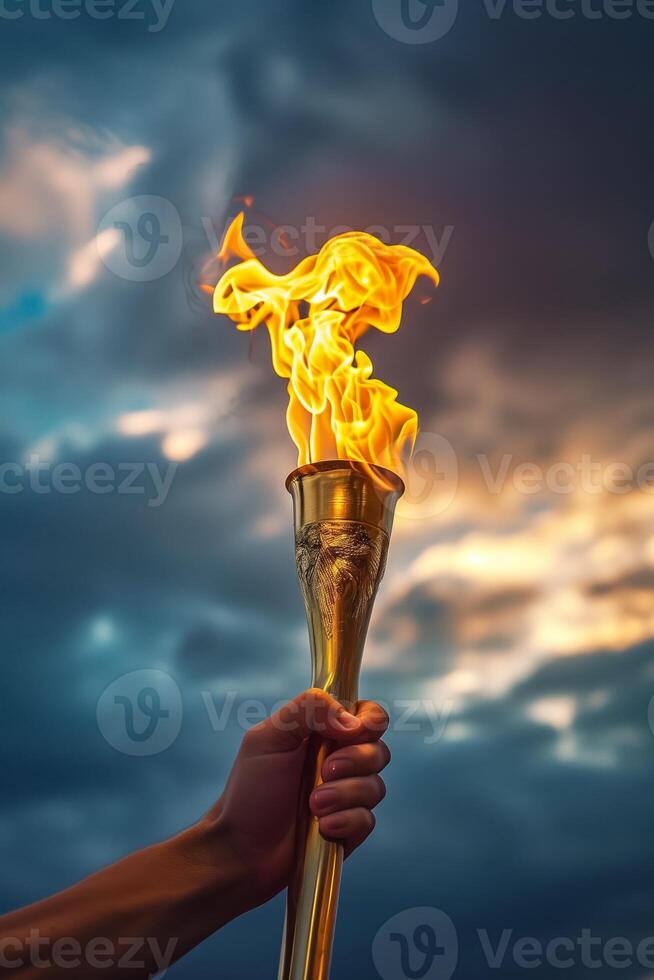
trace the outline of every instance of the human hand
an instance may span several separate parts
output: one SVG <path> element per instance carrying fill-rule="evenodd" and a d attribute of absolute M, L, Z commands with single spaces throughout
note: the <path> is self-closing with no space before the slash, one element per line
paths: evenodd
<path fill-rule="evenodd" d="M 269 899 L 289 883 L 295 850 L 300 796 L 309 738 L 315 734 L 331 745 L 321 772 L 323 783 L 311 793 L 310 808 L 326 838 L 342 841 L 347 855 L 363 841 L 375 827 L 372 811 L 386 793 L 379 774 L 391 757 L 381 737 L 389 722 L 386 714 L 376 702 L 358 702 L 353 716 L 325 692 L 313 689 L 303 693 L 246 734 L 222 796 L 207 816 L 176 836 L 128 856 L 58 894 L 1 917 L 0 933 L 10 937 L 24 980 L 36 980 L 42 971 L 30 955 L 32 938 L 40 933 L 54 950 L 59 942 L 79 944 L 78 965 L 51 966 L 50 976 L 86 980 L 109 964 L 93 965 L 85 956 L 101 935 L 105 955 L 120 955 L 125 936 L 149 936 L 141 960 L 125 972 L 125 976 L 144 979 L 162 970 L 235 917 Z"/>
<path fill-rule="evenodd" d="M 313 791 L 309 803 L 324 838 L 342 841 L 347 856 L 367 838 L 376 824 L 371 810 L 385 797 L 385 787 L 379 773 L 390 761 L 390 751 L 381 738 L 388 725 L 388 718 L 381 706 L 371 701 L 359 701 L 352 715 L 329 695 L 319 689 L 309 689 L 246 733 L 223 794 L 206 819 L 219 829 L 221 839 L 242 864 L 251 885 L 252 907 L 265 901 L 288 885 L 292 869 L 300 793 L 309 737 L 316 734 L 330 743 L 331 750 L 322 767 L 322 784 Z"/>

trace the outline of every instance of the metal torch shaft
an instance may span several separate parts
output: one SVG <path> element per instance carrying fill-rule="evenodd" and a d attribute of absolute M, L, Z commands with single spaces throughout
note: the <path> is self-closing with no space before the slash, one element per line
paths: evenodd
<path fill-rule="evenodd" d="M 331 746 L 315 736 L 309 743 L 300 802 L 294 875 L 288 891 L 286 920 L 278 980 L 328 980 L 338 905 L 344 851 L 342 844 L 325 840 L 320 834 L 318 819 L 311 815 L 308 802 L 312 790 L 322 782 L 322 766 Z M 338 685 L 322 685 L 315 676 L 311 686 L 321 687 L 347 704 L 352 704 L 357 698 L 356 684 L 343 694 Z"/>

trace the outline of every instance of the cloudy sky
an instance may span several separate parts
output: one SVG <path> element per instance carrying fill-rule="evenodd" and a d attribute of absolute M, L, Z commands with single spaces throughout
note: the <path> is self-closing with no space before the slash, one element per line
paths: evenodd
<path fill-rule="evenodd" d="M 284 422 L 285 385 L 271 374 L 266 336 L 240 336 L 199 290 L 228 219 L 251 197 L 247 221 L 264 261 L 280 272 L 344 225 L 411 242 L 440 266 L 440 289 L 419 284 L 398 336 L 365 339 L 378 373 L 420 412 L 422 432 L 368 646 L 361 691 L 390 705 L 394 759 L 375 837 L 347 864 L 335 953 L 334 975 L 376 978 L 372 942 L 390 918 L 408 909 L 408 937 L 431 907 L 449 917 L 458 936 L 457 978 L 494 977 L 479 930 L 494 949 L 511 929 L 500 976 L 523 976 L 513 945 L 523 937 L 578 939 L 585 928 L 598 938 L 595 969 L 574 952 L 573 976 L 614 976 L 603 944 L 622 936 L 635 947 L 651 934 L 654 725 L 654 402 L 651 394 L 654 222 L 651 52 L 654 30 L 645 5 L 571 1 L 546 10 L 490 3 L 430 9 L 412 1 L 378 0 L 315 5 L 292 0 L 138 2 L 128 18 L 120 0 L 101 21 L 88 3 L 66 21 L 45 1 L 2 5 L 0 175 L 0 475 L 3 708 L 0 904 L 7 910 L 52 892 L 127 852 L 190 825 L 218 796 L 243 729 L 246 698 L 270 706 L 308 684 L 307 638 L 293 563 L 286 476 L 295 460 Z M 229 926 L 170 972 L 179 979 L 274 977 L 283 912 L 280 900 Z M 146 755 L 130 755 L 105 690 L 140 691 L 144 679 L 165 698 L 178 696 L 169 734 Z M 633 954 L 620 976 L 651 979 L 654 961 Z M 531 972 L 543 978 L 562 974 L 551 961 Z"/>

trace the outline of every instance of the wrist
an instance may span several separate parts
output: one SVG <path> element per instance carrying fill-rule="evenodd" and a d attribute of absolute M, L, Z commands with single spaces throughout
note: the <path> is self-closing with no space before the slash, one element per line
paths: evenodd
<path fill-rule="evenodd" d="M 206 817 L 168 841 L 166 845 L 187 876 L 186 901 L 196 915 L 207 911 L 211 919 L 209 923 L 210 931 L 214 931 L 251 907 L 251 877 L 247 867 L 234 847 L 228 829 L 220 818 Z"/>

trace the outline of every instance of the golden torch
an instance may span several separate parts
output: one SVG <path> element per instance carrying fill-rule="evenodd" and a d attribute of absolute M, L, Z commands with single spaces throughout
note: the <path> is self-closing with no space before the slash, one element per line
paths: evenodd
<path fill-rule="evenodd" d="M 230 225 L 220 255 L 221 260 L 239 259 L 219 280 L 214 293 L 214 311 L 229 316 L 240 330 L 251 331 L 264 322 L 270 335 L 274 370 L 289 382 L 288 429 L 299 450 L 299 466 L 285 483 L 293 498 L 296 565 L 308 619 L 313 667 L 312 683 L 348 706 L 357 700 L 359 673 L 368 626 L 376 593 L 385 569 L 395 505 L 405 489 L 400 474 L 417 436 L 417 413 L 397 402 L 397 392 L 372 376 L 372 361 L 354 345 L 371 326 L 390 334 L 400 327 L 403 303 L 421 274 L 438 284 L 438 273 L 423 255 L 405 246 L 388 246 L 369 234 L 353 232 L 334 237 L 316 254 L 303 259 L 288 275 L 275 276 L 254 256 L 243 238 L 243 214 Z M 309 748 L 299 814 L 294 875 L 289 887 L 279 980 L 326 980 L 329 972 L 343 857 L 343 845 L 323 839 L 307 805 L 311 790 L 321 782 L 320 771 L 328 747 L 317 739 Z"/>

